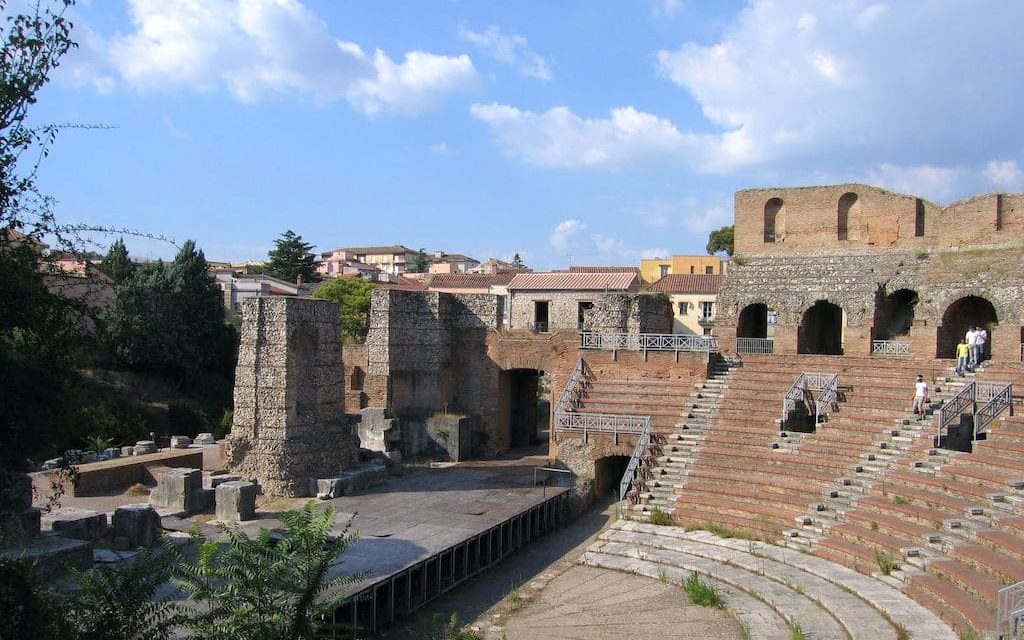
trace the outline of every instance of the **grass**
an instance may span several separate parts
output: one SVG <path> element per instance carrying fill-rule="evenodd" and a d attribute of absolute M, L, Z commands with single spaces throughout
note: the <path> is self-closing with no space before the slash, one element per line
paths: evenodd
<path fill-rule="evenodd" d="M 894 570 L 898 568 L 898 561 L 886 552 L 876 550 L 875 554 L 876 562 L 881 572 L 886 575 L 891 575 Z"/>
<path fill-rule="evenodd" d="M 522 604 L 523 599 L 520 590 L 517 586 L 510 587 L 510 589 L 506 597 L 510 604 L 510 608 L 514 610 L 519 608 Z"/>
<path fill-rule="evenodd" d="M 671 526 L 673 522 L 671 514 L 668 513 L 662 510 L 658 507 L 653 507 L 650 513 L 649 522 L 654 525 Z"/>
<path fill-rule="evenodd" d="M 716 589 L 705 581 L 697 572 L 691 572 L 683 586 L 683 588 L 692 603 L 701 606 L 723 609 L 725 605 L 720 595 Z"/>
<path fill-rule="evenodd" d="M 699 530 L 705 530 L 721 538 L 733 538 L 751 541 L 758 541 L 759 539 L 753 532 L 739 529 L 732 529 L 719 523 L 708 521 L 702 526 L 688 527 L 686 531 Z"/>
<path fill-rule="evenodd" d="M 669 584 L 669 579 L 667 571 L 663 568 L 659 568 L 658 574 L 658 578 L 661 583 L 665 584 Z"/>
<path fill-rule="evenodd" d="M 792 640 L 807 640 L 807 637 L 800 624 L 796 622 L 791 623 L 791 636 Z"/>
<path fill-rule="evenodd" d="M 897 634 L 897 640 L 910 640 L 911 637 L 906 627 L 903 624 L 897 623 L 893 625 Z"/>
<path fill-rule="evenodd" d="M 150 489 L 144 485 L 140 483 L 136 483 L 130 487 L 124 492 L 126 496 L 136 497 L 150 494 Z"/>
<path fill-rule="evenodd" d="M 908 498 L 901 496 L 895 496 L 893 499 L 894 504 L 899 505 L 905 505 L 910 503 L 910 500 Z"/>
<path fill-rule="evenodd" d="M 875 531 L 875 532 L 879 531 L 879 525 L 878 523 L 874 521 L 870 523 L 870 527 L 871 531 Z"/>

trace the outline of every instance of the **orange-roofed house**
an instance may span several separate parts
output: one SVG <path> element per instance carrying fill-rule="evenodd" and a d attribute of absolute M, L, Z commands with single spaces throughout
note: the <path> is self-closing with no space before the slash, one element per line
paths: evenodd
<path fill-rule="evenodd" d="M 673 334 L 710 335 L 712 326 L 716 313 L 717 295 L 720 284 L 724 276 L 707 274 L 668 274 L 647 288 L 648 292 L 668 294 L 673 312 Z"/>
<path fill-rule="evenodd" d="M 585 312 L 593 307 L 595 301 L 602 293 L 634 293 L 639 291 L 641 280 L 636 272 L 584 272 L 580 273 L 562 272 L 519 273 L 508 283 L 508 316 L 510 330 L 523 329 L 541 332 L 562 329 L 578 329 L 582 327 Z"/>

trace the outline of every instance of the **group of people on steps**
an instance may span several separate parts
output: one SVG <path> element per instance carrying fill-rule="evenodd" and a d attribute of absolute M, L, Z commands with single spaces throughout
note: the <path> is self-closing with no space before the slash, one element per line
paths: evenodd
<path fill-rule="evenodd" d="M 957 346 L 956 351 L 957 362 L 956 369 L 957 375 L 963 377 L 965 372 L 973 371 L 984 359 L 984 349 L 988 339 L 988 332 L 984 327 L 978 326 L 969 327 L 964 337 Z M 922 375 L 918 374 L 915 386 L 915 394 L 913 408 L 913 413 L 917 416 L 925 416 L 925 408 L 929 402 L 929 385 Z"/>

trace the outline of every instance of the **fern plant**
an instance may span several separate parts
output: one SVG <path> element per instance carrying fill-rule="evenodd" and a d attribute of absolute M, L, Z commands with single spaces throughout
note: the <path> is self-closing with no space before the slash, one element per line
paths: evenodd
<path fill-rule="evenodd" d="M 235 527 L 228 527 L 222 540 L 209 540 L 195 532 L 192 539 L 198 550 L 197 563 L 177 562 L 173 579 L 196 605 L 186 608 L 178 618 L 179 624 L 190 633 L 188 637 L 215 640 L 305 640 L 314 638 L 325 625 L 328 617 L 347 595 L 347 588 L 365 575 L 332 575 L 341 561 L 339 557 L 358 537 L 346 527 L 338 537 L 331 534 L 336 512 L 332 506 L 320 512 L 311 500 L 302 510 L 282 513 L 280 518 L 287 532 L 277 541 L 264 529 L 253 539 Z"/>

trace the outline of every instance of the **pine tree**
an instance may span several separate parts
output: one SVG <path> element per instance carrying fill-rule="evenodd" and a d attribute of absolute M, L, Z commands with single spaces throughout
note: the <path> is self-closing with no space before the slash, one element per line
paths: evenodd
<path fill-rule="evenodd" d="M 312 251 L 314 246 L 303 241 L 301 236 L 297 235 L 289 228 L 275 243 L 275 248 L 268 253 L 268 260 L 264 270 L 265 274 L 285 281 L 297 282 L 300 277 L 302 282 L 318 282 L 320 278 L 316 271 L 315 256 Z"/>
<path fill-rule="evenodd" d="M 136 268 L 135 264 L 131 261 L 126 247 L 123 238 L 118 238 L 110 247 L 106 255 L 100 264 L 100 269 L 105 273 L 113 280 L 115 284 L 120 284 L 135 275 Z"/>
<path fill-rule="evenodd" d="M 512 266 L 518 269 L 522 269 L 527 268 L 522 258 L 517 251 L 512 258 Z"/>
<path fill-rule="evenodd" d="M 429 267 L 429 260 L 424 248 L 420 248 L 414 257 L 412 262 L 408 269 L 409 273 L 426 273 Z"/>

